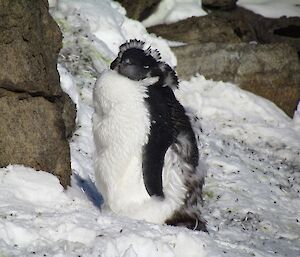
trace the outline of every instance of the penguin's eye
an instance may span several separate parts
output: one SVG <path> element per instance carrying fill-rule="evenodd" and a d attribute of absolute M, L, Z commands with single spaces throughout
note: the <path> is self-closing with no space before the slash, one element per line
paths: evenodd
<path fill-rule="evenodd" d="M 128 58 L 127 58 L 122 61 L 126 64 L 130 64 L 128 65 L 132 64 L 131 60 Z"/>
<path fill-rule="evenodd" d="M 143 68 L 148 69 L 149 69 L 150 66 L 148 65 L 144 65 Z"/>

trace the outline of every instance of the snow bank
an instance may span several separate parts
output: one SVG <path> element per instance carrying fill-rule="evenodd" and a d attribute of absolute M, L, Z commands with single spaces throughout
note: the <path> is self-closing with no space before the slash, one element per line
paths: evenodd
<path fill-rule="evenodd" d="M 202 0 L 163 0 L 158 7 L 157 11 L 149 17 L 142 22 L 144 26 L 148 27 L 153 26 L 159 24 L 165 24 L 172 23 L 194 16 L 203 16 L 207 14 L 202 8 L 201 3 L 202 5 Z M 271 18 L 278 18 L 282 16 L 292 17 L 295 16 L 300 17 L 300 4 L 299 0 L 238 0 L 237 5 L 243 7 L 263 16 Z"/>
<path fill-rule="evenodd" d="M 245 252 L 257 256 L 272 256 L 276 253 L 282 256 L 297 256 L 298 246 L 296 247 L 300 232 L 298 208 L 300 204 L 299 194 L 300 190 L 300 131 L 296 121 L 297 113 L 294 120 L 290 119 L 278 108 L 272 103 L 251 93 L 242 90 L 230 83 L 207 81 L 202 75 L 194 78 L 189 82 L 183 81 L 176 94 L 195 121 L 194 126 L 202 143 L 201 154 L 205 156 L 209 169 L 205 188 L 206 202 L 204 210 L 210 229 L 210 233 L 214 238 L 230 245 L 235 244 L 235 250 L 240 251 L 241 257 Z"/>
<path fill-rule="evenodd" d="M 262 0 L 239 0 L 236 4 L 242 7 L 243 7 L 263 16 L 271 18 L 278 18 L 282 16 L 292 17 L 295 16 L 299 17 L 300 15 L 300 4 L 299 0 Z"/>
<path fill-rule="evenodd" d="M 203 16 L 207 14 L 202 8 L 201 4 L 202 0 L 162 0 L 157 9 L 154 13 L 142 22 L 144 26 L 148 27 L 153 26 L 159 24 L 165 24 L 172 23 L 194 16 Z"/>
<path fill-rule="evenodd" d="M 132 38 L 136 38 L 144 41 L 148 44 L 160 50 L 163 58 L 168 63 L 173 66 L 176 64 L 176 59 L 165 41 L 156 37 L 149 35 L 144 27 L 138 22 L 125 17 L 125 11 L 118 3 L 107 0 L 103 0 L 99 1 L 95 0 L 84 1 L 78 0 L 71 0 L 69 1 L 59 1 L 58 9 L 72 21 L 72 26 L 77 26 L 81 23 L 86 22 L 90 33 L 91 33 L 104 43 L 114 54 L 118 54 L 119 46 L 125 41 Z M 73 14 L 77 14 L 78 18 Z"/>
<path fill-rule="evenodd" d="M 163 0 L 158 7 L 157 11 L 145 20 L 142 23 L 147 27 L 165 23 L 166 24 L 176 22 L 194 16 L 203 16 L 207 14 L 202 8 L 201 3 L 202 5 L 202 0 Z M 239 0 L 236 5 L 243 7 L 263 16 L 270 18 L 278 18 L 283 16 L 292 17 L 300 17 L 300 4 L 299 0 Z"/>
<path fill-rule="evenodd" d="M 194 233 L 187 230 L 179 230 L 165 226 L 161 226 L 139 222 L 116 216 L 107 212 L 100 212 L 78 189 L 74 188 L 65 193 L 57 178 L 48 173 L 41 171 L 37 172 L 31 169 L 16 165 L 1 169 L 0 206 L 0 253 L 7 254 L 11 256 L 101 256 L 105 257 L 116 256 L 132 257 L 137 256 L 154 257 L 163 256 L 170 257 L 181 256 L 185 248 L 185 256 L 192 257 L 206 256 L 205 245 L 209 240 L 206 234 L 203 241 Z"/>

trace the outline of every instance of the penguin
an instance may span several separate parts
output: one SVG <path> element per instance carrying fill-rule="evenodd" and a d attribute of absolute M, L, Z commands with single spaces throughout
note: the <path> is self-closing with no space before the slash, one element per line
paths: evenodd
<path fill-rule="evenodd" d="M 174 92 L 178 85 L 178 79 L 174 70 L 166 63 L 162 61 L 159 51 L 145 47 L 145 42 L 137 40 L 130 40 L 120 46 L 118 55 L 107 70 L 99 77 L 94 88 L 93 97 L 95 111 L 93 115 L 93 131 L 96 149 L 95 154 L 95 175 L 96 185 L 104 199 L 105 205 L 116 213 L 133 218 L 151 222 L 176 226 L 183 226 L 195 230 L 207 231 L 205 220 L 201 217 L 202 197 L 202 189 L 206 172 L 205 167 L 199 159 L 199 152 L 194 131 L 184 108 L 176 98 Z"/>

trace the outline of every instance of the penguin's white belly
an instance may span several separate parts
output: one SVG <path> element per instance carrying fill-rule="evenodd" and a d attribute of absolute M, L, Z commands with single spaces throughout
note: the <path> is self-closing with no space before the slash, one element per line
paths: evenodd
<path fill-rule="evenodd" d="M 123 213 L 127 215 L 131 212 L 132 206 L 137 206 L 144 202 L 150 198 L 145 188 L 142 175 L 140 171 L 141 171 L 140 159 L 134 156 L 129 162 L 128 166 L 124 172 L 124 175 L 116 179 L 116 186 L 111 199 L 109 199 L 109 205 L 111 209 L 115 212 L 119 213 Z"/>
<path fill-rule="evenodd" d="M 149 113 L 144 103 L 144 99 L 146 95 L 146 87 L 141 83 L 130 80 L 114 71 L 107 71 L 97 81 L 94 91 L 95 112 L 93 118 L 94 139 L 96 148 L 95 163 L 95 173 L 96 183 L 105 200 L 107 205 L 113 210 L 118 212 L 130 203 L 139 202 L 149 198 L 144 185 L 141 171 L 142 151 L 142 146 L 146 143 L 150 129 Z"/>
<path fill-rule="evenodd" d="M 101 193 L 107 206 L 113 211 L 133 218 L 146 220 L 151 222 L 162 223 L 178 208 L 183 204 L 185 194 L 186 190 L 179 166 L 173 165 L 176 154 L 170 149 L 166 152 L 165 165 L 163 171 L 163 183 L 165 198 L 161 199 L 149 196 L 144 185 L 142 169 L 142 153 L 143 147 L 147 142 L 150 131 L 150 119 L 148 110 L 144 100 L 146 96 L 147 85 L 147 81 L 133 81 L 111 70 L 104 73 L 97 81 L 94 91 L 94 98 L 95 112 L 93 118 L 93 127 L 96 150 L 95 157 L 95 173 L 96 185 Z M 149 84 L 154 82 L 149 79 Z"/>

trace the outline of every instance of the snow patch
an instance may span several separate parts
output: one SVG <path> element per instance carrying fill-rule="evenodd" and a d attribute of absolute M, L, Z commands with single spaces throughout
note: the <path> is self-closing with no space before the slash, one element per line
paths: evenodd
<path fill-rule="evenodd" d="M 35 240 L 39 239 L 38 238 L 38 234 L 32 229 L 28 228 L 24 228 L 11 222 L 5 222 L 2 224 L 0 224 L 0 238 L 5 241 L 5 243 L 12 245 L 16 245 L 22 247 L 26 247 Z"/>
<path fill-rule="evenodd" d="M 239 0 L 236 4 L 242 7 L 243 7 L 263 16 L 270 18 L 278 18 L 283 16 L 292 17 L 299 17 L 300 15 L 300 4 L 299 0 L 283 0 L 285 1 L 279 0 Z"/>
<path fill-rule="evenodd" d="M 207 14 L 201 7 L 201 0 L 162 0 L 159 5 L 156 11 L 150 16 L 142 22 L 144 26 L 148 27 L 160 24 L 167 24 L 176 22 L 194 16 L 203 16 Z"/>
<path fill-rule="evenodd" d="M 32 169 L 22 166 L 14 165 L 10 165 L 3 169 L 2 170 L 1 177 L 1 181 L 5 186 L 7 188 L 1 187 L 0 190 L 5 194 L 9 190 L 14 193 L 12 194 L 21 201 L 26 201 L 30 202 L 39 206 L 47 206 L 50 204 L 61 201 L 62 194 L 63 188 L 59 183 L 58 178 L 46 172 L 42 171 L 36 171 Z"/>

